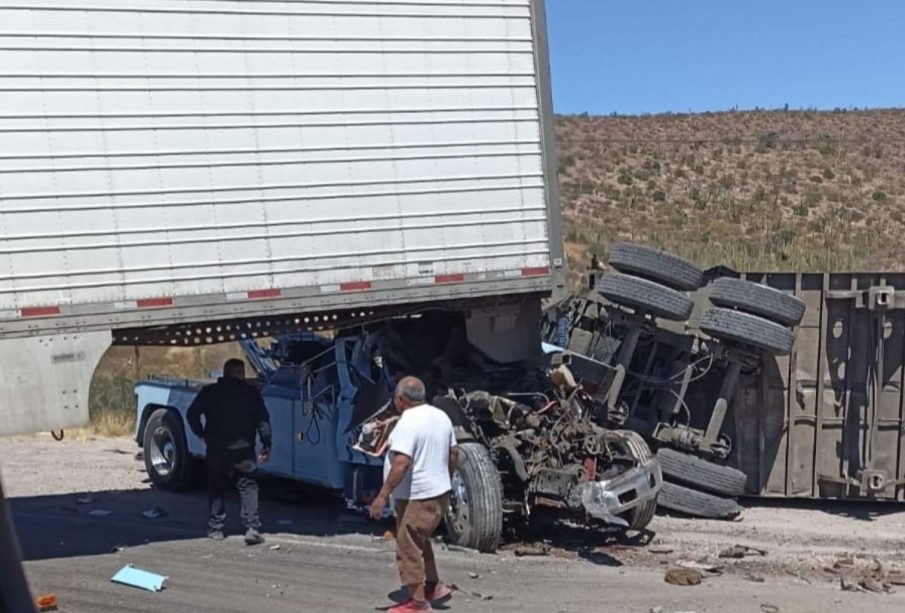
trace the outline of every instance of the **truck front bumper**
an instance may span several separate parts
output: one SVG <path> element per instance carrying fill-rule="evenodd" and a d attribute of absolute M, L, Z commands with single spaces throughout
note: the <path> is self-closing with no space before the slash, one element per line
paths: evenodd
<path fill-rule="evenodd" d="M 650 501 L 655 500 L 662 486 L 663 480 L 660 464 L 656 458 L 652 458 L 644 463 L 610 479 L 581 484 L 579 493 L 582 505 L 588 514 L 598 519 L 628 528 L 628 522 L 619 516 Z"/>

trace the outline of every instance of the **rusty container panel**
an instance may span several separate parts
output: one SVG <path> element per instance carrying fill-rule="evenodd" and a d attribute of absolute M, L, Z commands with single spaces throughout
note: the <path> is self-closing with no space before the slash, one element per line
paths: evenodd
<path fill-rule="evenodd" d="M 905 499 L 905 439 L 903 393 L 905 354 L 905 275 L 899 274 L 748 274 L 746 278 L 799 296 L 808 306 L 798 331 L 795 349 L 790 357 L 766 359 L 758 376 L 742 377 L 734 403 L 735 463 L 749 475 L 749 492 L 754 495 L 777 497 Z"/>

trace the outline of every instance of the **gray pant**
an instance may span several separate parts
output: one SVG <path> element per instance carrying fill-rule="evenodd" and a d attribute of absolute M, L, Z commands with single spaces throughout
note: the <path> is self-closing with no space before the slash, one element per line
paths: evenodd
<path fill-rule="evenodd" d="M 259 529 L 261 525 L 258 507 L 258 486 L 255 478 L 256 464 L 253 456 L 248 459 L 247 454 L 237 455 L 233 452 L 209 452 L 206 458 L 210 512 L 208 525 L 210 530 L 222 531 L 226 520 L 225 495 L 231 480 L 235 477 L 240 499 L 240 512 L 243 525 L 247 528 Z"/>

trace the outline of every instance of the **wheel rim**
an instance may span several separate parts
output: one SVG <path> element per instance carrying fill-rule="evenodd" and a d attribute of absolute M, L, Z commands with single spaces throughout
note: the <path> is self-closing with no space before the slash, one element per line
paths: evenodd
<path fill-rule="evenodd" d="M 169 476 L 173 471 L 176 460 L 176 446 L 172 436 L 168 429 L 162 426 L 155 429 L 151 438 L 152 443 L 149 450 L 149 455 L 153 469 L 159 475 L 163 477 Z"/>
<path fill-rule="evenodd" d="M 469 501 L 467 489 L 459 471 L 457 470 L 451 480 L 451 488 L 449 510 L 447 514 L 447 523 L 455 534 L 462 534 L 465 530 L 468 524 L 469 517 L 468 506 Z"/>

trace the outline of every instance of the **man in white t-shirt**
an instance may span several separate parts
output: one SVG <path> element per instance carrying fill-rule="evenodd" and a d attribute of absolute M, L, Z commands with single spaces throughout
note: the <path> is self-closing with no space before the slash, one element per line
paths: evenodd
<path fill-rule="evenodd" d="M 391 609 L 391 613 L 431 610 L 431 602 L 443 601 L 452 595 L 450 588 L 440 582 L 430 539 L 448 510 L 452 476 L 455 472 L 458 454 L 453 426 L 448 416 L 442 410 L 425 403 L 425 388 L 423 382 L 413 377 L 406 377 L 397 384 L 394 403 L 401 415 L 389 438 L 389 450 L 385 462 L 383 487 L 371 506 L 371 516 L 376 519 L 380 517 L 390 495 L 394 502 L 397 521 L 396 556 L 402 582 L 408 589 L 411 600 Z"/>

